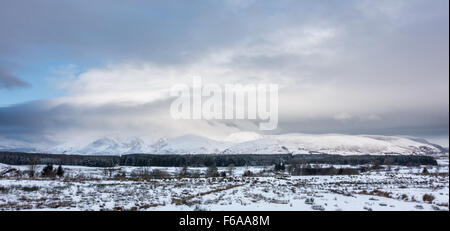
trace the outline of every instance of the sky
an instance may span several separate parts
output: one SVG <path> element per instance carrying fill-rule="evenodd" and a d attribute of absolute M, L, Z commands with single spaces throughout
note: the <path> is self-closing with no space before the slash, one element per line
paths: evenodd
<path fill-rule="evenodd" d="M 0 139 L 8 142 L 55 143 L 112 135 L 148 137 L 166 137 L 190 134 L 220 139 L 232 133 L 242 131 L 258 131 L 256 121 L 196 121 L 188 120 L 174 121 L 169 115 L 169 106 L 173 99 L 169 94 L 170 87 L 178 83 L 189 83 L 193 76 L 201 76 L 206 83 L 274 83 L 279 85 L 279 126 L 270 134 L 293 133 L 331 133 L 418 136 L 448 147 L 449 121 L 449 2 L 445 0 L 412 0 L 304 1 L 288 0 L 270 1 L 260 0 L 124 1 L 114 0 L 84 1 L 47 0 L 39 1 L 1 0 L 0 5 L 0 124 Z"/>

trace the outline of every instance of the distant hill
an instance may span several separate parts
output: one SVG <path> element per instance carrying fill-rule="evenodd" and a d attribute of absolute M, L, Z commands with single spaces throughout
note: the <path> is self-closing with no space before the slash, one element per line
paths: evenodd
<path fill-rule="evenodd" d="M 66 143 L 49 147 L 32 147 L 25 144 L 18 144 L 10 145 L 0 142 L 0 151 L 6 151 L 50 153 L 57 154 L 111 155 L 136 154 L 328 154 L 351 155 L 422 155 L 448 153 L 448 148 L 444 148 L 436 144 L 431 143 L 424 139 L 392 136 L 366 135 L 320 134 L 316 135 L 310 134 L 300 134 L 264 135 L 248 132 L 241 132 L 233 134 L 221 141 L 213 140 L 205 137 L 189 135 L 173 138 L 162 138 L 152 143 L 147 143 L 136 137 L 119 138 L 115 137 L 104 137 L 84 144 L 76 143 Z"/>

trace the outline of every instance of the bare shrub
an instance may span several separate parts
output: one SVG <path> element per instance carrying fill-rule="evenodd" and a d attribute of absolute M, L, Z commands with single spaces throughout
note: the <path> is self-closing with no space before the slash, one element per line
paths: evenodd
<path fill-rule="evenodd" d="M 189 175 L 189 170 L 187 165 L 184 165 L 182 169 L 180 171 L 178 175 L 178 176 L 182 178 L 185 177 L 189 177 L 190 173 Z"/>
<path fill-rule="evenodd" d="M 5 193 L 9 192 L 10 189 L 6 187 L 2 186 L 0 186 L 0 193 Z"/>
<path fill-rule="evenodd" d="M 312 198 L 306 198 L 305 200 L 305 204 L 310 204 L 310 205 L 314 204 L 314 198 L 310 197 Z"/>
<path fill-rule="evenodd" d="M 34 158 L 33 160 L 31 160 L 29 165 L 28 172 L 29 177 L 34 177 L 36 176 L 37 168 L 37 162 Z"/>
<path fill-rule="evenodd" d="M 206 177 L 218 177 L 220 176 L 217 168 L 215 164 L 212 165 L 207 168 L 206 175 Z"/>
<path fill-rule="evenodd" d="M 339 168 L 339 169 L 332 167 L 334 166 L 328 167 L 322 167 L 318 165 L 316 166 L 312 166 L 308 164 L 294 163 L 288 168 L 289 172 L 293 175 L 355 175 L 359 174 L 359 170 L 354 168 Z"/>
<path fill-rule="evenodd" d="M 120 168 L 108 167 L 104 168 L 103 167 L 103 172 L 105 176 L 109 177 L 113 177 L 115 172 L 118 171 L 120 171 Z"/>
<path fill-rule="evenodd" d="M 249 170 L 248 170 L 243 173 L 243 177 L 249 177 L 254 175 L 253 172 L 252 172 Z"/>
<path fill-rule="evenodd" d="M 392 198 L 391 194 L 392 193 L 383 191 L 376 189 L 370 192 L 366 192 L 368 191 L 364 190 L 359 194 L 369 195 L 373 195 L 382 197 L 391 198 Z"/>
<path fill-rule="evenodd" d="M 39 187 L 37 186 L 25 186 L 21 188 L 23 191 L 28 192 L 38 191 L 39 189 Z"/>
<path fill-rule="evenodd" d="M 234 168 L 235 170 L 235 165 L 234 164 L 230 164 L 229 166 L 228 164 L 228 174 L 229 176 L 233 176 Z"/>
<path fill-rule="evenodd" d="M 156 179 L 160 179 L 169 178 L 170 176 L 171 175 L 167 172 L 163 170 L 158 169 L 154 169 L 150 174 L 150 177 Z"/>
<path fill-rule="evenodd" d="M 408 196 L 406 194 L 402 194 L 401 197 L 402 200 L 408 200 Z"/>
<path fill-rule="evenodd" d="M 322 211 L 326 209 L 321 205 L 314 205 L 311 207 L 313 210 L 317 210 Z"/>
<path fill-rule="evenodd" d="M 141 168 L 133 170 L 130 174 L 131 177 L 136 178 L 143 180 L 151 179 L 150 178 L 151 173 L 148 168 Z"/>
<path fill-rule="evenodd" d="M 430 203 L 432 203 L 432 201 L 436 198 L 431 194 L 424 194 L 423 197 L 423 201 Z"/>
<path fill-rule="evenodd" d="M 118 179 L 124 180 L 124 178 L 125 180 L 127 175 L 125 171 L 118 171 L 120 172 L 116 173 L 114 177 Z"/>

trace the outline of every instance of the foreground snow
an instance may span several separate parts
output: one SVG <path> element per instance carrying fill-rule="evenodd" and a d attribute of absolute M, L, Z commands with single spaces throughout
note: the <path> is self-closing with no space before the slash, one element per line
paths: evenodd
<path fill-rule="evenodd" d="M 421 174 L 423 167 L 400 167 L 394 166 L 388 169 L 350 176 L 293 176 L 269 174 L 264 177 L 241 177 L 244 171 L 249 170 L 256 173 L 264 169 L 264 167 L 236 168 L 233 177 L 221 178 L 186 178 L 139 180 L 128 178 L 109 178 L 105 176 L 103 169 L 73 166 L 65 166 L 67 177 L 63 179 L 33 179 L 10 177 L 0 178 L 0 210 L 170 210 L 334 210 L 448 210 L 449 196 L 448 158 L 440 162 L 441 166 L 427 167 L 431 174 Z M 119 173 L 129 176 L 143 168 L 133 167 L 122 167 Z M 148 170 L 157 168 L 174 174 L 181 169 L 153 167 Z M 26 168 L 26 166 L 14 166 L 0 165 L 1 169 L 12 168 Z M 189 168 L 191 172 L 203 172 L 206 168 Z M 423 201 L 426 194 L 435 197 L 431 202 Z M 219 168 L 219 171 L 226 171 L 226 168 Z"/>

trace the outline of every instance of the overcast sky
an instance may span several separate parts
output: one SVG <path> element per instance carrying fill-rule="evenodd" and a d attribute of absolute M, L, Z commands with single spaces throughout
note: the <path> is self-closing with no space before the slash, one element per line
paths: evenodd
<path fill-rule="evenodd" d="M 252 0 L 132 1 L 82 1 L 47 0 L 37 1 L 1 0 L 0 6 L 0 139 L 33 142 L 64 142 L 74 139 L 96 137 L 113 134 L 156 137 L 192 134 L 220 138 L 237 131 L 257 131 L 257 124 L 251 121 L 174 121 L 169 116 L 169 106 L 172 101 L 168 93 L 173 84 L 190 81 L 193 76 L 202 76 L 205 82 L 220 83 L 251 83 L 272 82 L 280 85 L 279 126 L 273 133 L 286 133 L 290 132 L 404 135 L 424 137 L 448 147 L 449 116 L 449 0 L 343 1 Z"/>

